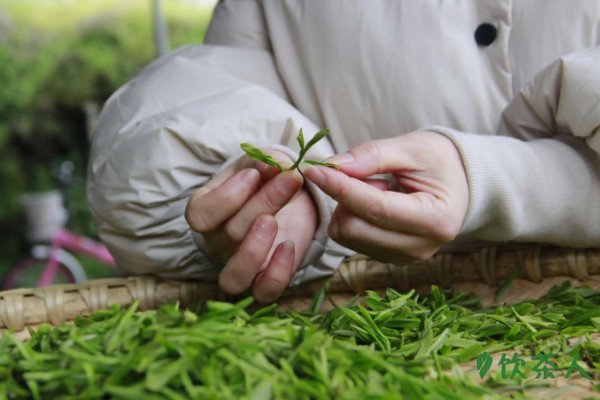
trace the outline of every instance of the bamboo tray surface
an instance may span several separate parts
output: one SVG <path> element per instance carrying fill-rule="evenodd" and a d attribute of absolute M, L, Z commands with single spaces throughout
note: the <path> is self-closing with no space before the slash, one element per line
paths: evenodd
<path fill-rule="evenodd" d="M 439 254 L 428 260 L 401 266 L 380 262 L 358 255 L 344 261 L 337 272 L 329 278 L 310 282 L 287 290 L 279 303 L 285 306 L 300 307 L 328 282 L 330 295 L 342 298 L 362 293 L 366 290 L 381 290 L 391 287 L 401 290 L 413 288 L 428 289 L 431 284 L 473 293 L 481 298 L 484 305 L 493 305 L 498 284 L 512 275 L 516 277 L 511 289 L 502 302 L 514 302 L 528 298 L 538 298 L 558 282 L 567 278 L 576 284 L 584 284 L 600 289 L 600 249 L 571 249 L 535 246 L 502 248 L 494 246 L 482 248 L 473 252 Z M 18 332 L 29 326 L 47 322 L 56 326 L 115 304 L 128 305 L 138 300 L 140 310 L 154 309 L 165 303 L 178 301 L 185 306 L 208 300 L 227 300 L 232 298 L 221 291 L 215 282 L 167 280 L 151 276 L 131 277 L 91 280 L 81 284 L 54 285 L 42 288 L 28 289 L 18 289 L 0 292 L 0 330 L 9 328 Z"/>

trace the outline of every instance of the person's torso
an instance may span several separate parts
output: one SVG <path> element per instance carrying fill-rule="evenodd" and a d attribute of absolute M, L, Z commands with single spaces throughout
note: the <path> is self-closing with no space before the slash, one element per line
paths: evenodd
<path fill-rule="evenodd" d="M 431 125 L 441 125 L 473 133 L 494 134 L 501 112 L 513 95 L 541 69 L 564 54 L 600 44 L 600 0 L 382 0 L 376 1 L 354 0 L 303 1 L 293 0 L 264 0 L 263 5 L 270 39 L 276 63 L 294 104 L 318 124 L 332 129 L 332 140 L 337 150 L 341 151 L 367 140 L 393 136 Z"/>

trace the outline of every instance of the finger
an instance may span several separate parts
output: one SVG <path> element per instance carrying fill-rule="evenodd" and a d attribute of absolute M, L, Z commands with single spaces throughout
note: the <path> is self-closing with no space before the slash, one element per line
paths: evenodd
<path fill-rule="evenodd" d="M 209 232 L 203 234 L 205 252 L 211 259 L 225 264 L 236 252 L 240 244 L 239 242 L 233 241 L 225 235 L 222 228 L 217 228 L 215 231 Z"/>
<path fill-rule="evenodd" d="M 226 292 L 230 294 L 238 294 L 249 288 L 265 261 L 272 245 L 277 231 L 277 224 L 273 216 L 269 215 L 261 215 L 254 223 L 251 231 L 240 245 L 237 251 L 228 261 L 219 275 L 218 281 L 221 288 Z"/>
<path fill-rule="evenodd" d="M 351 211 L 339 206 L 335 211 L 329 229 L 329 234 L 332 239 L 341 244 L 354 250 L 380 260 L 397 263 L 405 263 L 415 259 L 424 260 L 429 258 L 445 243 L 433 239 L 401 233 L 380 228 L 362 219 Z"/>
<path fill-rule="evenodd" d="M 454 226 L 444 219 L 446 210 L 438 204 L 439 200 L 429 193 L 419 192 L 409 194 L 397 192 L 383 191 L 360 180 L 350 177 L 343 173 L 329 168 L 311 166 L 303 171 L 305 177 L 312 181 L 326 193 L 339 203 L 367 221 L 382 228 L 422 236 L 430 235 L 441 240 L 450 241 L 456 236 Z"/>
<path fill-rule="evenodd" d="M 203 194 L 207 193 L 225 182 L 229 178 L 237 172 L 249 168 L 255 169 L 261 174 L 261 181 L 267 181 L 282 171 L 274 167 L 257 160 L 253 160 L 245 156 L 239 159 L 227 168 L 215 176 L 200 188 L 199 188 L 197 192 Z M 269 149 L 263 149 L 264 152 L 272 156 L 285 170 L 292 166 L 292 162 L 285 154 Z"/>
<path fill-rule="evenodd" d="M 213 189 L 208 191 L 204 188 L 202 188 L 192 194 L 186 208 L 185 216 L 188 223 L 193 230 L 200 232 L 207 232 L 213 230 L 233 215 L 240 209 L 255 190 L 258 185 L 261 177 L 256 169 L 245 169 L 236 173 L 230 177 L 220 185 Z"/>
<path fill-rule="evenodd" d="M 228 179 L 232 176 L 244 169 L 252 168 L 253 169 L 257 169 L 257 165 L 262 164 L 257 161 L 249 159 L 248 157 L 242 157 L 231 165 L 214 176 L 200 188 L 195 193 L 203 194 L 207 193 L 224 183 Z"/>
<path fill-rule="evenodd" d="M 286 240 L 294 241 L 295 257 L 294 265 L 296 269 L 303 260 L 312 242 L 319 220 L 316 210 L 316 206 L 307 190 L 301 190 L 298 194 L 291 199 L 275 216 L 278 224 L 278 231 L 275 242 L 280 243 Z"/>
<path fill-rule="evenodd" d="M 293 241 L 288 240 L 278 245 L 272 256 L 266 269 L 258 275 L 253 286 L 253 295 L 260 303 L 269 303 L 277 300 L 285 290 L 289 284 L 294 272 L 295 249 Z"/>
<path fill-rule="evenodd" d="M 297 192 L 301 189 L 303 182 L 302 176 L 297 171 L 284 171 L 268 182 L 254 195 L 250 198 L 240 210 L 225 224 L 224 228 L 229 238 L 235 241 L 241 241 L 245 236 L 253 222 L 259 215 L 266 214 L 274 215 L 295 196 Z"/>
<path fill-rule="evenodd" d="M 261 161 L 254 161 L 253 167 L 257 169 L 260 172 L 262 180 L 265 181 L 271 179 L 282 171 L 275 167 L 267 164 Z M 268 149 L 263 149 L 264 152 L 270 155 L 281 165 L 284 170 L 288 170 L 293 164 L 290 158 L 284 154 L 277 151 L 272 150 Z"/>
<path fill-rule="evenodd" d="M 255 167 L 259 172 L 261 176 L 261 182 L 265 182 L 271 179 L 281 172 L 278 168 L 275 167 L 264 163 L 265 162 L 255 161 L 254 169 Z"/>
<path fill-rule="evenodd" d="M 306 190 L 301 190 L 284 206 L 275 214 L 278 226 L 278 231 L 275 240 L 277 244 L 289 239 L 295 242 L 296 256 L 295 266 L 299 265 L 307 252 L 313 237 L 314 232 L 318 223 L 318 218 L 310 207 L 315 207 L 310 196 Z M 225 263 L 236 251 L 239 245 L 239 241 L 233 240 L 224 227 L 219 227 L 214 231 L 203 234 L 206 253 L 211 259 Z M 270 259 L 275 248 L 274 246 L 266 259 Z"/>
<path fill-rule="evenodd" d="M 375 174 L 379 174 L 391 172 L 396 172 L 400 170 L 411 170 L 417 168 L 413 155 L 416 147 L 422 145 L 417 141 L 413 140 L 412 136 L 405 135 L 398 137 L 369 141 L 361 144 L 344 153 L 335 155 L 325 161 L 334 163 L 338 165 L 340 170 L 349 175 L 360 178 L 364 178 Z"/>
<path fill-rule="evenodd" d="M 390 186 L 390 184 L 387 180 L 383 179 L 370 179 L 366 178 L 368 179 L 363 179 L 364 182 L 380 190 L 384 191 L 389 190 Z"/>

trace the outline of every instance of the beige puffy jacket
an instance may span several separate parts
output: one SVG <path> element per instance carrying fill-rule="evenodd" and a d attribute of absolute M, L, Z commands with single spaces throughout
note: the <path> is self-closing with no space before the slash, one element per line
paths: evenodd
<path fill-rule="evenodd" d="M 170 277 L 216 278 L 220 267 L 204 256 L 202 237 L 191 231 L 183 216 L 189 194 L 239 156 L 239 142 L 250 142 L 296 155 L 295 134 L 301 126 L 310 135 L 323 126 L 331 129 L 330 141 L 315 149 L 313 157 L 324 157 L 372 139 L 391 137 L 423 128 L 448 136 L 458 146 L 467 174 L 471 199 L 460 237 L 492 241 L 520 241 L 550 243 L 567 246 L 600 246 L 600 0 L 382 0 L 377 2 L 354 0 L 303 1 L 299 0 L 228 0 L 218 3 L 204 45 L 183 47 L 151 64 L 108 99 L 93 141 L 87 194 L 100 234 L 126 273 L 155 273 Z M 334 244 L 326 235 L 326 227 L 335 203 L 317 190 L 310 188 L 320 212 L 320 224 L 305 262 L 294 278 L 293 284 L 332 273 L 348 251 Z"/>

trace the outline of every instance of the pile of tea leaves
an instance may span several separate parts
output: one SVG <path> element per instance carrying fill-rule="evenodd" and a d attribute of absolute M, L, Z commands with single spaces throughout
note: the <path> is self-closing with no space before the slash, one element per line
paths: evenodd
<path fill-rule="evenodd" d="M 327 312 L 319 312 L 326 292 L 318 294 L 309 312 L 280 311 L 275 305 L 248 312 L 252 298 L 235 303 L 209 302 L 197 311 L 182 309 L 175 305 L 167 305 L 156 311 L 138 311 L 135 305 L 122 309 L 117 307 L 77 319 L 74 324 L 52 328 L 46 325 L 31 331 L 32 338 L 22 342 L 9 333 L 0 338 L 0 399 L 232 399 L 495 399 L 509 393 L 515 398 L 524 398 L 523 390 L 530 385 L 549 384 L 547 380 L 524 379 L 520 376 L 502 377 L 496 371 L 481 381 L 476 370 L 472 375 L 460 371 L 459 364 L 489 354 L 510 350 L 526 356 L 542 353 L 555 355 L 552 361 L 555 374 L 564 373 L 575 356 L 594 384 L 600 377 L 600 347 L 589 337 L 600 330 L 600 292 L 566 284 L 553 288 L 543 299 L 507 306 L 485 309 L 474 298 L 432 288 L 431 294 L 402 293 L 389 289 L 384 296 L 369 291 L 364 302 L 355 301 Z"/>

